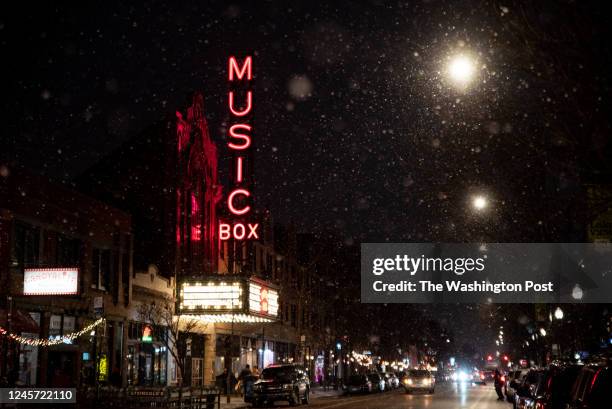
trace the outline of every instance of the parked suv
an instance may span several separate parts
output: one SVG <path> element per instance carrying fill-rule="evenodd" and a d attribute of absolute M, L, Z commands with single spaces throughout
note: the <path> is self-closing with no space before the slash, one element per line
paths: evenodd
<path fill-rule="evenodd" d="M 580 366 L 574 365 L 551 365 L 549 368 L 529 371 L 525 378 L 527 380 L 521 385 L 516 380 L 510 381 L 516 392 L 516 407 L 520 409 L 565 409 L 570 397 L 570 391 L 577 377 L 580 370 Z"/>
<path fill-rule="evenodd" d="M 309 404 L 310 383 L 306 373 L 300 366 L 288 364 L 290 365 L 272 365 L 263 370 L 259 380 L 254 383 L 253 388 L 253 407 L 260 407 L 265 404 L 271 404 L 277 401 L 287 401 L 292 407 L 300 403 L 305 404 Z"/>
<path fill-rule="evenodd" d="M 599 365 L 588 365 L 582 368 L 573 386 L 570 397 L 570 402 L 567 406 L 568 409 L 601 409 L 609 407 L 612 387 L 612 371 L 608 363 Z"/>

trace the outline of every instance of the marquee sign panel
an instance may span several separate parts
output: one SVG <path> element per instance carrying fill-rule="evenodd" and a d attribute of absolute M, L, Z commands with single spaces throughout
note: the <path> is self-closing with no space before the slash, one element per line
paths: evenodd
<path fill-rule="evenodd" d="M 279 307 L 278 301 L 279 295 L 278 287 L 261 279 L 255 278 L 213 276 L 205 277 L 198 281 L 192 280 L 181 282 L 179 293 L 179 310 L 184 314 L 203 315 L 205 320 L 217 322 L 222 322 L 234 320 L 238 322 L 263 322 L 277 320 Z"/>

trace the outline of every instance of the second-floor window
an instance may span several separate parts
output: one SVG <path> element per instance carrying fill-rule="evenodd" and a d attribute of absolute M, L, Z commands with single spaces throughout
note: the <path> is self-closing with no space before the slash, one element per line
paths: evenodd
<path fill-rule="evenodd" d="M 71 238 L 60 234 L 57 237 L 57 244 L 56 259 L 54 264 L 60 266 L 79 266 L 79 260 L 80 240 Z"/>
<path fill-rule="evenodd" d="M 29 267 L 34 267 L 38 266 L 40 254 L 39 255 L 40 245 L 40 229 L 25 223 L 17 222 L 15 224 L 15 234 L 12 243 L 12 262 L 13 266 L 22 268 Z"/>

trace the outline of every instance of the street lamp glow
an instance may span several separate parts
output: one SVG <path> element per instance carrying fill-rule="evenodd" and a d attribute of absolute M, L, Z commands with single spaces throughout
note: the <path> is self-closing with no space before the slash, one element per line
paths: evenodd
<path fill-rule="evenodd" d="M 477 196 L 473 198 L 472 204 L 474 208 L 475 209 L 479 211 L 483 210 L 487 207 L 488 203 L 486 198 L 482 196 Z"/>
<path fill-rule="evenodd" d="M 557 307 L 554 313 L 554 317 L 559 320 L 563 319 L 564 315 L 563 310 L 559 307 Z"/>
<path fill-rule="evenodd" d="M 448 73 L 452 81 L 459 85 L 466 85 L 473 79 L 475 71 L 475 65 L 473 60 L 464 55 L 460 55 L 453 58 L 450 62 L 448 68 Z"/>
<path fill-rule="evenodd" d="M 539 330 L 541 335 L 544 337 L 547 335 L 547 331 L 543 328 L 539 328 L 541 329 Z"/>

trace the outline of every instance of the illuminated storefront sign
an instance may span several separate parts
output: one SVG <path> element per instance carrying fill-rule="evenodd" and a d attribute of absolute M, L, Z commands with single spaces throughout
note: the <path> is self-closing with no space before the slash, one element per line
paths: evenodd
<path fill-rule="evenodd" d="M 222 241 L 232 239 L 239 240 L 258 239 L 259 224 L 242 221 L 242 217 L 246 218 L 252 207 L 247 203 L 253 199 L 248 186 L 246 187 L 245 168 L 252 163 L 247 163 L 248 151 L 252 144 L 252 126 L 248 124 L 245 117 L 253 111 L 253 97 L 250 85 L 253 77 L 252 62 L 252 56 L 247 56 L 240 64 L 233 55 L 228 61 L 228 77 L 230 88 L 228 95 L 228 101 L 230 116 L 241 122 L 232 124 L 228 131 L 229 140 L 227 145 L 233 154 L 232 174 L 234 186 L 227 198 L 227 208 L 232 215 L 241 217 L 240 221 L 236 221 L 232 223 L 220 222 L 219 227 L 219 236 Z M 244 95 L 241 99 L 247 101 L 240 104 L 235 103 L 239 87 Z"/>
<path fill-rule="evenodd" d="M 199 281 L 183 282 L 180 288 L 179 307 L 182 313 L 201 316 L 202 320 L 209 322 L 270 322 L 278 318 L 278 289 L 271 284 L 256 278 L 248 278 L 222 279 L 217 276 Z"/>
<path fill-rule="evenodd" d="M 26 268 L 24 271 L 24 284 L 23 295 L 73 295 L 78 294 L 78 284 L 79 268 Z"/>

